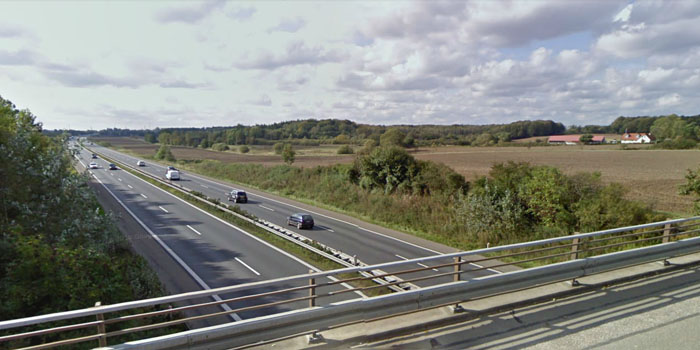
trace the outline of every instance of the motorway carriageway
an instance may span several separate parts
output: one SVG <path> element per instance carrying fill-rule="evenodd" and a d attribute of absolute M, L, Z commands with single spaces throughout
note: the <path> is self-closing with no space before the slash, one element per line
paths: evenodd
<path fill-rule="evenodd" d="M 108 162 L 100 158 L 91 160 L 91 154 L 82 148 L 75 158 L 85 167 L 92 161 L 98 163 L 99 169 L 88 169 L 92 176 L 120 201 L 145 225 L 147 230 L 164 244 L 166 250 L 181 267 L 188 271 L 189 276 L 178 276 L 173 278 L 193 278 L 204 290 L 309 273 L 310 269 L 318 271 L 315 267 L 231 225 L 124 170 L 109 170 Z M 242 314 L 233 314 L 232 319 L 237 320 L 255 317 L 308 306 L 308 300 L 273 308 L 247 311 Z M 318 303 L 325 303 L 360 297 L 360 293 L 349 292 L 322 299 Z M 269 292 L 269 289 L 245 290 L 237 294 L 230 293 L 218 296 L 225 299 L 239 296 Z M 280 296 L 259 300 L 252 304 L 248 303 L 229 304 L 224 306 L 225 311 L 228 307 L 237 308 L 275 301 Z M 318 294 L 350 287 L 337 285 L 330 287 L 318 288 Z M 303 297 L 309 293 L 305 290 L 291 294 L 286 294 L 281 297 Z M 279 287 L 293 287 L 298 285 L 287 285 Z M 325 279 L 318 282 L 330 281 Z"/>
<path fill-rule="evenodd" d="M 439 255 L 439 252 L 367 229 L 355 224 L 310 210 L 306 210 L 290 202 L 273 199 L 266 193 L 243 186 L 227 184 L 190 173 L 180 171 L 181 185 L 204 194 L 211 198 L 215 198 L 227 203 L 227 194 L 234 188 L 245 190 L 248 195 L 248 204 L 238 203 L 241 208 L 257 217 L 287 228 L 307 237 L 353 256 L 370 265 L 408 259 Z M 311 230 L 300 230 L 292 226 L 287 226 L 287 216 L 299 212 L 306 212 L 314 215 L 315 227 Z M 113 159 L 135 167 L 138 159 L 111 149 L 91 144 L 90 148 Z M 167 168 L 162 165 L 149 161 L 141 170 L 163 179 Z M 433 285 L 452 281 L 452 275 L 416 282 L 420 286 Z M 463 273 L 463 279 L 493 274 L 499 272 L 491 269 Z M 430 275 L 438 273 L 438 268 L 431 270 L 398 276 L 404 279 Z M 439 273 L 445 273 L 453 271 L 452 267 L 440 268 Z M 463 271 L 477 267 L 471 264 L 462 266 Z M 388 273 L 407 269 L 407 266 L 395 270 L 387 269 Z M 448 261 L 439 261 L 431 265 L 450 262 Z M 424 263 L 415 268 L 427 267 Z"/>

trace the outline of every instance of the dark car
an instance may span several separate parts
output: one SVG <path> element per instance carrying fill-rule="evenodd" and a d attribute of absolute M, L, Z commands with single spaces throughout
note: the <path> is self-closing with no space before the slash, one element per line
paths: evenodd
<path fill-rule="evenodd" d="M 93 158 L 91 159 L 97 159 L 98 158 L 96 154 L 93 153 L 91 157 Z"/>
<path fill-rule="evenodd" d="M 305 228 L 312 229 L 314 225 L 314 221 L 311 215 L 304 213 L 297 213 L 290 216 L 287 221 L 288 225 L 292 225 L 297 227 L 297 228 L 301 229 Z"/>
<path fill-rule="evenodd" d="M 239 190 L 235 190 L 234 188 L 228 195 L 228 199 L 229 201 L 233 201 L 235 203 L 247 203 L 247 195 L 245 191 Z"/>
<path fill-rule="evenodd" d="M 166 172 L 170 170 L 178 170 L 173 166 L 167 166 Z"/>
<path fill-rule="evenodd" d="M 117 166 L 115 164 L 111 163 L 109 165 L 109 170 L 117 170 Z"/>

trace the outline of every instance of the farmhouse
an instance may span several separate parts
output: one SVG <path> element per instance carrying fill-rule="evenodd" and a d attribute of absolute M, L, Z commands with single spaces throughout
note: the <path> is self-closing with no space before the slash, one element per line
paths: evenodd
<path fill-rule="evenodd" d="M 625 132 L 621 138 L 621 143 L 625 144 L 634 143 L 640 144 L 641 143 L 650 143 L 655 141 L 655 137 L 649 133 L 631 133 Z"/>
<path fill-rule="evenodd" d="M 572 145 L 581 144 L 580 139 L 582 135 L 556 135 L 548 137 L 548 144 L 561 144 Z M 605 143 L 605 136 L 599 135 L 593 135 L 592 140 L 588 143 L 594 144 L 598 144 Z"/>

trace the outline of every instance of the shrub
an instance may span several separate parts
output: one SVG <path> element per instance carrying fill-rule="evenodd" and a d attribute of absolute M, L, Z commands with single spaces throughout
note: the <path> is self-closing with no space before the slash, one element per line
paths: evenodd
<path fill-rule="evenodd" d="M 211 148 L 216 151 L 221 151 L 221 152 L 229 150 L 229 146 L 223 143 L 216 143 L 212 145 Z"/>
<path fill-rule="evenodd" d="M 281 142 L 278 142 L 273 145 L 273 149 L 275 154 L 281 155 L 283 150 L 285 146 L 285 144 Z"/>
<path fill-rule="evenodd" d="M 243 145 L 239 147 L 239 149 L 240 153 L 244 153 L 244 154 L 249 152 L 250 150 L 250 149 L 247 145 Z"/>
<path fill-rule="evenodd" d="M 347 144 L 342 146 L 337 150 L 337 154 L 353 154 L 354 152 L 353 148 Z"/>
<path fill-rule="evenodd" d="M 282 157 L 285 163 L 289 165 L 291 165 L 295 160 L 295 152 L 293 149 L 291 144 L 285 144 L 283 149 L 282 152 Z"/>
<path fill-rule="evenodd" d="M 162 144 L 157 152 L 155 156 L 156 159 L 159 159 L 169 161 L 176 161 L 176 159 L 172 153 L 170 148 L 168 145 Z"/>

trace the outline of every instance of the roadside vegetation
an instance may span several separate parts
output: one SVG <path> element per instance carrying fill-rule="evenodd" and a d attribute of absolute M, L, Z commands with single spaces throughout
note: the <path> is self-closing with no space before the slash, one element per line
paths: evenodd
<path fill-rule="evenodd" d="M 469 183 L 461 175 L 444 165 L 427 161 L 417 160 L 403 149 L 395 146 L 373 147 L 359 151 L 355 163 L 309 168 L 299 168 L 282 165 L 270 167 L 254 164 L 228 164 L 211 160 L 180 161 L 180 166 L 189 170 L 224 180 L 241 183 L 346 213 L 463 249 L 472 249 L 491 244 L 502 244 L 569 234 L 576 231 L 590 231 L 648 222 L 665 218 L 644 204 L 624 199 L 624 188 L 618 184 L 603 184 L 598 173 L 586 173 L 568 176 L 553 167 L 532 165 L 525 163 L 505 163 L 494 166 L 489 174 Z"/>
<path fill-rule="evenodd" d="M 64 137 L 50 137 L 43 135 L 41 125 L 28 110 L 18 110 L 8 101 L 0 98 L 0 205 L 0 320 L 7 320 L 94 306 L 98 300 L 104 305 L 126 301 L 160 296 L 165 293 L 156 276 L 143 259 L 130 250 L 128 241 L 116 228 L 114 219 L 103 211 L 87 184 L 88 176 L 75 173 Z M 58 336 L 46 335 L 34 339 L 31 344 L 43 343 L 58 340 Z M 18 341 L 12 347 L 26 346 L 31 343 Z"/>

